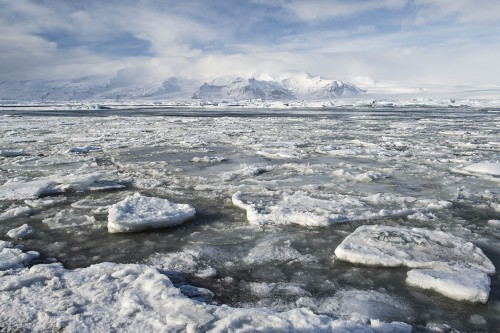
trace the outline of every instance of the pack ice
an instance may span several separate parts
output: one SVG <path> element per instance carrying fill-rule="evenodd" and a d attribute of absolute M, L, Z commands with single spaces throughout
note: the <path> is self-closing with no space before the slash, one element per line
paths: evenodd
<path fill-rule="evenodd" d="M 433 290 L 453 299 L 474 302 L 486 303 L 490 292 L 490 275 L 495 274 L 495 268 L 492 263 L 483 253 L 481 249 L 461 238 L 439 231 L 435 231 L 419 228 L 406 228 L 375 225 L 370 227 L 365 225 L 358 228 L 343 241 L 335 250 L 336 258 L 353 263 L 391 267 L 405 266 L 413 269 L 408 272 L 406 281 L 409 285 L 425 289 Z"/>
<path fill-rule="evenodd" d="M 25 330 L 39 332 L 48 331 L 83 332 L 225 332 L 356 332 L 360 333 L 411 332 L 412 326 L 401 322 L 385 323 L 375 319 L 366 325 L 316 314 L 306 308 L 299 308 L 280 313 L 267 308 L 239 308 L 209 304 L 187 297 L 182 291 L 189 295 L 190 287 L 178 288 L 174 286 L 168 277 L 149 265 L 102 263 L 83 268 L 72 270 L 65 269 L 60 263 L 40 264 L 26 268 L 30 261 L 39 256 L 37 252 L 24 253 L 20 250 L 12 247 L 11 243 L 0 241 L 0 330 L 11 331 Z"/>
<path fill-rule="evenodd" d="M 108 222 L 107 226 L 110 233 L 129 232 L 134 232 L 147 229 L 168 227 L 180 224 L 186 220 L 194 217 L 196 210 L 187 204 L 176 204 L 168 200 L 154 197 L 147 197 L 135 192 L 135 194 L 127 197 L 123 200 L 109 207 L 108 214 Z"/>

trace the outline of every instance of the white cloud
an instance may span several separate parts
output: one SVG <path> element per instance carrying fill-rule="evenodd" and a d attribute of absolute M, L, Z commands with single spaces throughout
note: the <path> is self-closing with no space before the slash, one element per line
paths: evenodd
<path fill-rule="evenodd" d="M 368 11 L 378 9 L 399 9 L 405 6 L 408 1 L 406 0 L 387 0 L 371 1 L 367 0 L 357 1 L 349 1 L 335 0 L 331 1 L 327 0 L 315 0 L 311 1 L 305 0 L 294 0 L 282 4 L 284 7 L 292 12 L 299 18 L 306 21 L 312 21 L 336 17 L 349 16 Z"/>
<path fill-rule="evenodd" d="M 500 22 L 500 1 L 496 0 L 437 0 L 413 0 L 418 9 L 416 22 L 419 24 L 447 19 L 453 19 L 461 23 L 475 23 L 496 22 Z"/>

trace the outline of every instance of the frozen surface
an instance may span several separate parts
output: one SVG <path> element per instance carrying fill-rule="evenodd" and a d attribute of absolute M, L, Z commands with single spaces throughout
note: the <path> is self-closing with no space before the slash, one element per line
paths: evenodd
<path fill-rule="evenodd" d="M 34 251 L 23 252 L 21 249 L 13 247 L 12 243 L 4 241 L 0 241 L 0 271 L 5 270 L 13 269 L 23 267 L 31 261 L 39 256 L 39 253 Z"/>
<path fill-rule="evenodd" d="M 174 285 L 164 290 L 180 296 L 188 306 L 215 317 L 203 330 L 285 330 L 310 331 L 318 327 L 380 332 L 401 331 L 445 332 L 449 331 L 486 332 L 500 327 L 500 296 L 498 268 L 500 264 L 500 196 L 498 175 L 483 172 L 495 167 L 500 158 L 499 113 L 492 103 L 472 100 L 372 100 L 368 97 L 323 101 L 244 101 L 224 110 L 232 101 L 189 101 L 178 107 L 174 102 L 113 104 L 109 110 L 89 104 L 0 106 L 0 238 L 2 242 L 1 309 L 11 309 L 0 318 L 7 331 L 38 330 L 99 331 L 122 330 L 121 322 L 137 330 L 165 325 L 164 303 L 132 282 L 144 272 Z M 415 228 L 433 233 L 416 233 L 430 243 L 424 247 L 410 241 L 411 252 L 400 250 L 401 243 L 389 243 L 385 249 L 399 255 L 403 266 L 355 265 L 331 257 L 340 243 L 361 226 L 374 226 L 408 232 Z M 168 228 L 154 228 L 131 233 L 107 233 L 109 210 L 120 202 L 131 201 L 125 213 L 144 212 L 142 222 L 149 221 L 166 203 L 189 205 L 196 213 L 189 222 Z M 29 237 L 11 239 L 6 233 L 27 224 L 37 231 Z M 181 331 L 199 324 L 197 316 L 182 310 L 177 318 L 187 318 Z M 131 268 L 130 280 L 113 285 L 112 273 Z M 134 312 L 129 318 L 121 303 L 125 293 Z M 132 195 L 138 191 L 145 199 L 143 208 Z M 163 328 L 174 332 L 175 318 Z M 441 230 L 446 236 L 435 239 L 434 230 Z M 103 280 L 91 285 L 92 273 Z M 56 307 L 64 299 L 74 302 Z M 476 171 L 466 168 L 481 163 Z"/>
<path fill-rule="evenodd" d="M 125 232 L 134 232 L 154 228 L 162 228 L 177 225 L 189 219 L 193 218 L 196 212 L 194 208 L 186 204 L 175 204 L 166 199 L 147 197 L 135 192 L 134 196 L 129 196 L 123 200 L 109 207 L 108 216 L 108 230 L 110 233 Z"/>
<path fill-rule="evenodd" d="M 490 285 L 491 281 L 489 276 L 483 272 L 475 270 L 460 267 L 459 269 L 454 268 L 450 269 L 445 268 L 441 269 L 414 269 L 409 271 L 406 281 L 408 284 L 420 288 L 433 290 L 453 299 L 466 301 L 486 303 L 490 292 Z"/>
<path fill-rule="evenodd" d="M 473 164 L 466 167 L 463 169 L 470 172 L 479 173 L 497 176 L 500 176 L 500 164 L 498 161 L 494 163 L 488 162 L 482 162 Z"/>
<path fill-rule="evenodd" d="M 236 192 L 232 197 L 233 204 L 237 207 L 246 210 L 248 221 L 253 224 L 296 224 L 306 226 L 327 226 L 338 223 L 401 216 L 424 212 L 435 209 L 441 209 L 451 206 L 451 202 L 431 200 L 418 200 L 412 197 L 394 197 L 378 193 L 368 197 L 344 195 L 338 195 L 325 199 L 321 199 L 299 194 L 277 196 L 267 191 L 262 193 L 248 193 Z"/>
<path fill-rule="evenodd" d="M 490 278 L 487 276 L 495 273 L 495 268 L 492 263 L 477 246 L 458 237 L 439 231 L 435 231 L 419 228 L 401 228 L 375 225 L 360 227 L 346 238 L 336 249 L 335 254 L 338 259 L 360 264 L 385 266 L 390 267 L 404 266 L 412 268 L 426 268 L 408 271 L 407 283 L 414 286 L 434 290 L 454 299 L 486 303 L 490 289 Z"/>
<path fill-rule="evenodd" d="M 34 233 L 34 229 L 30 226 L 27 224 L 23 224 L 23 225 L 17 228 L 12 229 L 7 232 L 7 236 L 14 239 L 23 239 L 29 237 Z"/>
<path fill-rule="evenodd" d="M 129 332 L 164 331 L 201 331 L 208 332 L 247 331 L 310 331 L 333 332 L 374 332 L 369 325 L 361 325 L 354 322 L 338 320 L 322 315 L 317 315 L 303 307 L 280 313 L 265 308 L 243 309 L 208 304 L 188 298 L 184 293 L 191 296 L 198 295 L 203 290 L 190 286 L 176 288 L 167 277 L 154 268 L 144 265 L 103 263 L 76 270 L 66 270 L 59 263 L 35 265 L 30 268 L 12 270 L 0 277 L 0 305 L 3 310 L 0 314 L 2 329 L 13 330 L 19 327 L 35 331 L 60 330 L 75 332 L 107 332 L 117 330 Z M 378 320 L 374 327 L 376 332 L 386 332 L 402 328 L 410 332 L 411 326 L 401 323 L 380 323 Z"/>

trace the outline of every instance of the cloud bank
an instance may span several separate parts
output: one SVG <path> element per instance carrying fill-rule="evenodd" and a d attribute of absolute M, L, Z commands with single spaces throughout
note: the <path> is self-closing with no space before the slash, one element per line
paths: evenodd
<path fill-rule="evenodd" d="M 131 80 L 161 80 L 174 76 L 203 79 L 218 75 L 231 74 L 260 77 L 273 77 L 300 71 L 335 79 L 369 82 L 377 81 L 395 85 L 500 84 L 500 68 L 497 64 L 500 54 L 500 3 L 495 0 L 383 0 L 379 1 L 365 0 L 267 0 L 236 1 L 225 2 L 212 0 L 160 1 L 148 0 L 124 1 L 0 0 L 0 81 L 64 78 L 75 78 L 94 75 L 127 78 Z"/>

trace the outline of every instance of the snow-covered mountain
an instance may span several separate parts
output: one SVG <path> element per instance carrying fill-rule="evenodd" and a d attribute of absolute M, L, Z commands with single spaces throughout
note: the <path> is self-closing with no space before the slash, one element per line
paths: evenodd
<path fill-rule="evenodd" d="M 211 100 L 227 99 L 236 100 L 250 100 L 254 99 L 267 100 L 287 100 L 294 99 L 294 95 L 288 90 L 276 82 L 270 81 L 260 81 L 253 78 L 247 79 L 239 77 L 219 77 L 208 83 L 204 83 L 193 96 L 194 99 Z"/>
<path fill-rule="evenodd" d="M 208 100 L 228 99 L 239 100 L 257 99 L 266 100 L 292 100 L 297 99 L 312 100 L 323 100 L 341 97 L 348 97 L 367 92 L 352 84 L 334 80 L 329 80 L 319 77 L 313 77 L 307 74 L 303 74 L 290 77 L 278 82 L 272 81 L 257 80 L 253 78 L 247 79 L 240 77 L 219 77 L 208 83 L 204 83 L 202 87 L 193 95 L 193 98 Z"/>
<path fill-rule="evenodd" d="M 204 83 L 195 80 L 176 77 L 171 77 L 166 80 L 154 79 L 136 81 L 134 78 L 123 78 L 118 75 L 112 78 L 101 76 L 92 76 L 71 80 L 58 79 L 48 80 L 8 81 L 0 82 L 0 100 L 21 101 L 88 101 L 111 100 L 121 101 L 147 99 L 147 100 L 194 99 L 214 101 L 221 100 L 280 100 L 284 101 L 295 100 L 325 100 L 335 98 L 352 96 L 366 92 L 352 84 L 310 76 L 303 74 L 276 81 L 262 80 L 232 76 L 221 76 Z"/>
<path fill-rule="evenodd" d="M 291 92 L 298 99 L 313 99 L 321 100 L 342 97 L 351 97 L 367 91 L 359 88 L 353 84 L 335 80 L 330 80 L 319 77 L 313 77 L 307 74 L 303 74 L 287 78 L 282 81 L 283 86 Z"/>

